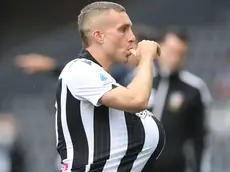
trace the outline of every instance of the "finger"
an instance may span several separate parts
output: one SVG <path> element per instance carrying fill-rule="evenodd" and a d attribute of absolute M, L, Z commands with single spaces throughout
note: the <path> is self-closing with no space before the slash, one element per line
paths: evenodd
<path fill-rule="evenodd" d="M 136 54 L 136 50 L 132 49 L 130 49 L 130 51 L 132 54 L 132 55 L 136 57 L 137 53 Z"/>

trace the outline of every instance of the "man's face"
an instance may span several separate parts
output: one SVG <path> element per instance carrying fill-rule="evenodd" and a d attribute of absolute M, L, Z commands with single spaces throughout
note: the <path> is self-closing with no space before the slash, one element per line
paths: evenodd
<path fill-rule="evenodd" d="M 104 41 L 102 45 L 102 47 L 106 54 L 110 59 L 113 63 L 125 63 L 129 60 L 128 59 L 131 54 L 129 50 L 133 48 L 134 46 L 135 41 L 135 37 L 133 33 L 131 28 L 132 24 L 126 12 L 119 12 L 112 10 L 110 10 L 107 17 L 106 17 L 108 21 L 105 22 L 106 26 L 103 32 L 104 37 Z"/>
<path fill-rule="evenodd" d="M 158 60 L 161 67 L 173 72 L 177 70 L 181 67 L 184 62 L 188 47 L 187 47 L 186 43 L 181 40 L 175 35 L 171 34 L 167 34 L 165 37 L 165 38 L 161 45 L 161 55 Z"/>

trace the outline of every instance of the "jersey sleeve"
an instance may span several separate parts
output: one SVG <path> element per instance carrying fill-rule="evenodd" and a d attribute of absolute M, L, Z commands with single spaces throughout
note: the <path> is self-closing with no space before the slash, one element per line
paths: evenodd
<path fill-rule="evenodd" d="M 86 100 L 90 102 L 95 106 L 99 106 L 101 105 L 99 102 L 100 98 L 107 92 L 111 90 L 114 86 L 118 86 L 117 85 L 114 79 L 106 72 L 101 68 L 97 66 L 95 67 L 88 64 L 82 63 L 84 64 L 73 66 L 73 70 L 69 70 L 68 74 L 66 77 L 66 81 L 67 87 L 73 96 L 80 100 Z"/>

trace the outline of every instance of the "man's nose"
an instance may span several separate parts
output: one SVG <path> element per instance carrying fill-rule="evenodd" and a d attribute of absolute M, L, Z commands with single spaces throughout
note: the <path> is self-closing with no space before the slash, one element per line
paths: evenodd
<path fill-rule="evenodd" d="M 131 34 L 129 38 L 129 42 L 133 42 L 132 43 L 136 41 L 136 38 L 133 32 L 131 30 Z"/>

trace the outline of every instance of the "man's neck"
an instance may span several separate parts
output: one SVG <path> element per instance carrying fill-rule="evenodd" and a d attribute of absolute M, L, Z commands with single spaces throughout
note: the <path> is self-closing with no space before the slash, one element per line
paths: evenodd
<path fill-rule="evenodd" d="M 158 68 L 160 75 L 161 73 L 161 75 L 166 77 L 167 75 L 167 77 L 178 74 L 178 73 L 180 69 L 170 69 L 166 67 L 160 66 L 159 65 L 159 70 Z"/>
<path fill-rule="evenodd" d="M 93 56 L 93 57 L 102 67 L 105 70 L 109 73 L 110 69 L 112 65 L 112 63 L 110 62 L 108 57 L 106 57 L 105 53 L 104 53 L 99 49 L 95 47 L 89 47 L 85 49 Z"/>

